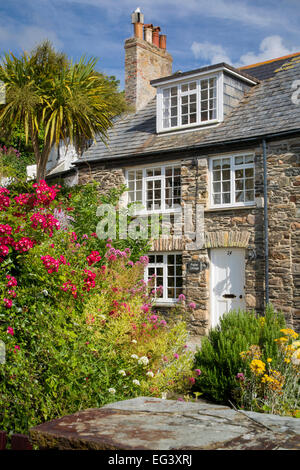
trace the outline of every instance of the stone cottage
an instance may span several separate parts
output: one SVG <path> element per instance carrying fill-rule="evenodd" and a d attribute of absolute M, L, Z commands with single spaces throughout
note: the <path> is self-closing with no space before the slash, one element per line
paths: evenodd
<path fill-rule="evenodd" d="M 172 72 L 172 58 L 166 49 L 166 36 L 160 33 L 160 28 L 144 22 L 143 15 L 138 10 L 132 14 L 135 36 L 125 41 L 125 94 L 134 111 L 118 118 L 110 132 L 108 148 L 100 140 L 95 143 L 61 175 L 83 184 L 92 179 L 100 182 L 103 191 L 124 183 L 128 186 L 127 201 L 143 204 L 143 215 L 162 214 L 170 221 L 170 232 L 153 239 L 146 276 L 156 275 L 156 284 L 164 286 L 157 305 L 166 310 L 175 303 L 180 293 L 197 305 L 190 320 L 190 331 L 196 335 L 205 335 L 210 327 L 217 324 L 221 315 L 235 308 L 254 309 L 261 313 L 268 302 L 284 312 L 290 326 L 300 329 L 300 239 L 299 200 L 300 178 L 299 168 L 300 146 L 300 53 L 237 69 L 225 62 L 185 72 Z M 186 212 L 183 232 L 178 236 L 174 228 L 176 219 Z"/>

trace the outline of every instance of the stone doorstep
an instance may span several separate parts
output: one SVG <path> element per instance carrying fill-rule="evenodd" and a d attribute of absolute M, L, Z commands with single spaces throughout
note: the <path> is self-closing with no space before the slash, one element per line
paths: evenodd
<path fill-rule="evenodd" d="M 133 399 L 109 404 L 99 409 L 89 409 L 45 423 L 30 429 L 30 436 L 32 443 L 42 449 L 131 450 L 286 450 L 300 450 L 300 419 L 248 412 L 236 411 L 228 407 L 209 403 L 202 400 L 195 402 L 182 402 L 149 397 L 139 397 Z"/>

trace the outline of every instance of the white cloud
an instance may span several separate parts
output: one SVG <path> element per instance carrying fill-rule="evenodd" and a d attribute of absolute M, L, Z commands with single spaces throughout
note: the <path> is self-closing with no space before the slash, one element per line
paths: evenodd
<path fill-rule="evenodd" d="M 201 43 L 197 42 L 193 42 L 191 48 L 194 55 L 196 59 L 202 59 L 209 62 L 210 64 L 214 64 L 222 62 L 230 63 L 230 59 L 227 54 L 224 48 L 220 45 L 214 44 L 207 42 L 203 42 Z"/>
<path fill-rule="evenodd" d="M 265 37 L 260 44 L 258 53 L 250 52 L 243 54 L 240 58 L 239 65 L 247 65 L 252 64 L 291 54 L 300 51 L 300 46 L 290 47 L 286 47 L 283 43 L 283 39 L 278 35 Z"/>
<path fill-rule="evenodd" d="M 248 52 L 242 55 L 239 60 L 234 64 L 229 55 L 223 47 L 223 46 L 206 42 L 201 43 L 197 42 L 193 42 L 191 49 L 195 58 L 204 60 L 211 64 L 215 64 L 219 62 L 225 62 L 233 65 L 237 67 L 239 66 L 248 65 L 264 61 L 291 54 L 295 52 L 300 52 L 300 46 L 290 47 L 285 46 L 282 39 L 278 34 L 273 36 L 268 36 L 262 40 L 259 46 L 259 52 Z"/>

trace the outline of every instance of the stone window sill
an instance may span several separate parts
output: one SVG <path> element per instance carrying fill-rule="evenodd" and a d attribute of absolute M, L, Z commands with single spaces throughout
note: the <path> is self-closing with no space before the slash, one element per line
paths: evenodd
<path fill-rule="evenodd" d="M 226 211 L 245 210 L 261 208 L 258 205 L 254 204 L 253 205 L 241 206 L 220 207 L 218 208 L 208 208 L 204 209 L 204 212 L 215 212 Z"/>

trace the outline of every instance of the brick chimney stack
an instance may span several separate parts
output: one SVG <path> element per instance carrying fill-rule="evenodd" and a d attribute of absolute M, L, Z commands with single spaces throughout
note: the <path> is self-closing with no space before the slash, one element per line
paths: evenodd
<path fill-rule="evenodd" d="M 160 34 L 160 27 L 155 27 L 151 24 L 144 24 L 144 16 L 138 7 L 131 15 L 132 24 L 134 25 L 134 37 L 125 41 L 125 94 L 127 102 L 137 111 L 145 107 L 150 100 L 156 96 L 156 89 L 150 85 L 150 80 L 161 78 L 172 74 L 172 57 L 166 50 L 166 35 Z"/>

